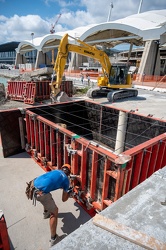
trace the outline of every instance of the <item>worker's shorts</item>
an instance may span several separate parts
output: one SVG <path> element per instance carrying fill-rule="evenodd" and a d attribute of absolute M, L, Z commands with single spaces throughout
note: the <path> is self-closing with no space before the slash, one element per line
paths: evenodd
<path fill-rule="evenodd" d="M 40 202 L 44 207 L 45 210 L 49 210 L 47 211 L 54 214 L 56 209 L 57 209 L 57 207 L 54 200 L 53 199 L 51 193 L 47 193 L 47 194 L 38 195 L 36 196 L 36 200 Z"/>

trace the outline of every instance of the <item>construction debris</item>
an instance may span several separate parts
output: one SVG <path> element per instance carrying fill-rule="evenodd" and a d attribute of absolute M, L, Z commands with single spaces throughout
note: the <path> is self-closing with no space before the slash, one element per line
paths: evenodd
<path fill-rule="evenodd" d="M 6 99 L 6 95 L 5 88 L 3 83 L 0 83 L 0 105 L 5 103 Z"/>

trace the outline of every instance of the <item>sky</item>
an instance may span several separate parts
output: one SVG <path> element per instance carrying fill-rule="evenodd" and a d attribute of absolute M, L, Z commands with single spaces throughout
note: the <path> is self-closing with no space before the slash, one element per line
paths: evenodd
<path fill-rule="evenodd" d="M 75 0 L 71 1 L 65 0 L 30 0 L 26 1 L 22 0 L 0 0 L 0 44 L 9 42 L 16 41 L 20 42 L 26 40 L 31 40 L 32 38 L 31 34 L 34 33 L 34 38 L 43 36 L 49 34 L 51 29 L 52 25 L 55 25 L 55 32 L 70 30 L 81 26 L 85 26 L 91 24 L 96 24 L 104 22 L 107 22 L 109 14 L 110 12 L 110 22 L 136 13 L 137 15 L 141 0 Z M 141 12 L 149 11 L 154 10 L 166 9 L 166 0 L 142 0 Z M 113 8 L 109 7 L 113 4 Z"/>

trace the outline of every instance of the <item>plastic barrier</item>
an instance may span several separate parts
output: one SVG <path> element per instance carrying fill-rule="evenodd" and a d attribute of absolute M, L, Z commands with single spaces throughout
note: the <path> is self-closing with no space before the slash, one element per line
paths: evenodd
<path fill-rule="evenodd" d="M 65 163 L 71 164 L 73 174 L 77 176 L 74 183 L 77 201 L 81 203 L 88 211 L 97 210 L 101 211 L 147 178 L 153 173 L 166 165 L 166 135 L 165 130 L 166 122 L 128 112 L 128 123 L 124 148 L 123 152 L 118 155 L 115 151 L 115 145 L 119 112 L 118 108 L 104 107 L 90 101 L 75 101 L 75 102 L 56 104 L 33 108 L 26 111 L 26 130 L 27 144 L 26 149 L 35 161 L 46 171 L 53 169 L 60 168 Z M 158 135 L 155 134 L 158 130 Z"/>

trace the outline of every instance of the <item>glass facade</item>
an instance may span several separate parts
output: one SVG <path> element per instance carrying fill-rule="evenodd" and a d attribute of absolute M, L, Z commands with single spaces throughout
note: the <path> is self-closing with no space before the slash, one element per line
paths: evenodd
<path fill-rule="evenodd" d="M 5 64 L 15 64 L 16 52 L 17 51 L 11 51 L 1 52 L 0 50 L 0 64 L 4 63 Z"/>

